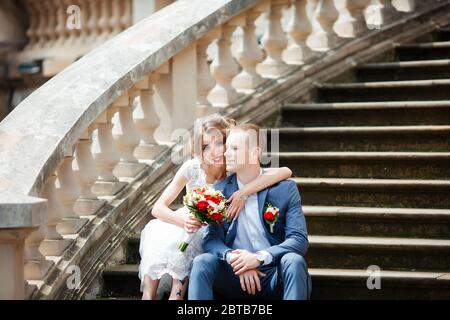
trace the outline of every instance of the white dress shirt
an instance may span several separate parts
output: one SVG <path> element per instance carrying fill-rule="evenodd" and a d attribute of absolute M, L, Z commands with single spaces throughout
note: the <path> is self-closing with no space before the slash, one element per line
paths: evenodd
<path fill-rule="evenodd" d="M 265 249 L 271 246 L 265 235 L 265 227 L 260 217 L 257 193 L 249 195 L 244 207 L 241 211 L 238 218 L 238 223 L 236 233 L 236 237 L 232 245 L 232 249 L 244 249 L 251 252 L 256 252 L 260 254 L 264 261 L 264 265 L 271 263 L 273 257 L 270 253 L 264 250 Z M 239 189 L 243 188 L 244 184 L 237 179 Z M 230 255 L 227 254 L 226 258 L 229 263 L 230 261 Z M 260 175 L 262 172 L 261 168 Z"/>

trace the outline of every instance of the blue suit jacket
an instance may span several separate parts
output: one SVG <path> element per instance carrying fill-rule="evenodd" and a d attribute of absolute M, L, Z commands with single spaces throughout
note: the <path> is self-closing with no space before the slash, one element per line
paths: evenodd
<path fill-rule="evenodd" d="M 292 252 L 305 256 L 309 245 L 306 224 L 304 214 L 301 207 L 300 195 L 295 182 L 291 180 L 284 180 L 276 184 L 259 192 L 258 195 L 258 201 L 259 215 L 263 223 L 265 235 L 269 241 L 271 247 L 266 249 L 273 257 L 272 263 L 276 263 L 285 253 Z M 237 225 L 240 219 L 235 219 L 231 223 L 227 223 L 219 227 L 211 225 L 208 226 L 203 236 L 203 245 L 204 251 L 216 255 L 220 260 L 225 260 L 225 254 L 230 250 L 236 236 Z M 228 198 L 238 189 L 237 179 L 235 174 L 228 177 L 224 180 L 215 184 L 214 189 L 222 191 L 225 197 Z M 273 228 L 273 233 L 270 232 L 270 227 L 263 219 L 263 210 L 266 201 L 280 209 L 280 215 Z"/>

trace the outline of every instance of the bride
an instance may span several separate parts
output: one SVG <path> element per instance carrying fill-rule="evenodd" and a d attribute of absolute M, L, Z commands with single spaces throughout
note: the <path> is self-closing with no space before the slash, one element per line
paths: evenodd
<path fill-rule="evenodd" d="M 173 212 L 169 206 L 186 187 L 187 192 L 199 186 L 212 185 L 226 177 L 226 170 L 224 157 L 226 134 L 228 129 L 235 125 L 235 121 L 220 116 L 216 116 L 204 122 L 201 127 L 201 133 L 194 140 L 201 145 L 201 149 L 194 153 L 194 157 L 182 165 L 169 185 L 164 191 L 152 209 L 152 215 L 157 218 L 152 220 L 146 225 L 141 234 L 140 249 L 141 261 L 139 267 L 139 275 L 143 300 L 155 300 L 161 277 L 170 276 L 172 284 L 169 299 L 182 300 L 186 292 L 188 279 L 194 257 L 203 252 L 202 245 L 202 237 L 205 226 L 190 213 L 185 206 Z M 280 181 L 289 178 L 292 173 L 288 167 L 266 169 L 262 175 L 233 194 L 229 200 L 228 219 L 236 219 L 244 206 L 246 197 Z M 186 233 L 196 233 L 184 253 L 178 250 L 178 246 Z"/>

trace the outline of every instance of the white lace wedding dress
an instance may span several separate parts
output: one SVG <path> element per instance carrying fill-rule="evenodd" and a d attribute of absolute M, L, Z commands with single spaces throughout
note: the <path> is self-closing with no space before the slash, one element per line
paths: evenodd
<path fill-rule="evenodd" d="M 144 275 L 148 275 L 153 279 L 160 279 L 164 276 L 160 283 L 158 296 L 165 292 L 170 290 L 171 283 L 169 275 L 173 278 L 181 280 L 189 275 L 194 257 L 202 253 L 202 238 L 205 227 L 200 228 L 196 233 L 190 244 L 184 252 L 179 251 L 178 246 L 183 240 L 186 233 L 184 229 L 157 219 L 152 219 L 144 228 L 141 233 L 140 248 L 141 261 L 139 267 L 139 277 L 141 280 L 141 293 L 143 290 L 143 283 Z M 198 160 L 195 158 L 185 162 L 181 168 L 183 174 L 188 180 L 186 187 L 187 192 L 197 187 L 207 185 L 205 173 L 201 168 Z M 185 206 L 177 210 L 177 213 L 189 214 L 188 210 Z"/>

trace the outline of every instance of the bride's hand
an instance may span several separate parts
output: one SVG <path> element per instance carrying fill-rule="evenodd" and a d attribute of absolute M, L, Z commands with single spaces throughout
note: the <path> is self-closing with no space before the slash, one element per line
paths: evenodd
<path fill-rule="evenodd" d="M 227 203 L 231 203 L 230 204 L 227 211 L 228 219 L 229 222 L 235 218 L 237 219 L 241 210 L 244 208 L 245 204 L 246 197 L 242 192 L 241 190 L 236 190 L 227 201 Z"/>
<path fill-rule="evenodd" d="M 195 232 L 203 225 L 202 222 L 197 219 L 194 215 L 190 214 L 184 217 L 184 227 L 185 231 L 189 233 L 193 233 Z"/>

